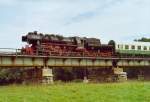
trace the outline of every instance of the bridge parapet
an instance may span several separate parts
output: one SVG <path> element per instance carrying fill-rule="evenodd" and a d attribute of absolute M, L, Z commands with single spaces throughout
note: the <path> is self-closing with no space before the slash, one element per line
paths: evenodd
<path fill-rule="evenodd" d="M 116 66 L 125 67 L 137 67 L 135 66 L 142 67 L 149 67 L 150 65 L 150 58 L 108 58 L 100 57 L 96 58 L 88 57 L 67 57 L 49 56 L 36 56 L 18 55 L 0 55 L 0 67 L 42 67 L 46 66 L 53 67 L 113 67 L 114 61 L 116 64 Z"/>
<path fill-rule="evenodd" d="M 0 66 L 3 67 L 36 67 L 34 66 L 38 67 L 42 67 L 46 66 L 53 67 L 111 67 L 112 65 L 112 60 L 110 59 L 98 59 L 88 58 L 72 57 L 56 57 L 52 56 L 54 57 L 38 56 L 0 56 Z"/>
<path fill-rule="evenodd" d="M 124 67 L 150 67 L 150 60 L 144 59 L 146 60 L 142 59 L 144 60 L 119 60 L 117 64 L 117 66 Z"/>

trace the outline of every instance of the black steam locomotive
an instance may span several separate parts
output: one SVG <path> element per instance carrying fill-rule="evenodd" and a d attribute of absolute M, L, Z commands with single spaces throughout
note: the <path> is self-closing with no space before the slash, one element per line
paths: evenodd
<path fill-rule="evenodd" d="M 95 38 L 77 37 L 64 37 L 60 35 L 51 34 L 47 34 L 37 33 L 37 31 L 33 31 L 35 32 L 30 32 L 26 35 L 21 37 L 23 42 L 27 42 L 27 46 L 23 48 L 22 49 L 22 54 L 33 55 L 53 56 L 67 56 L 84 57 L 111 57 L 114 53 L 114 49 L 112 45 L 106 44 L 101 44 L 100 39 Z"/>

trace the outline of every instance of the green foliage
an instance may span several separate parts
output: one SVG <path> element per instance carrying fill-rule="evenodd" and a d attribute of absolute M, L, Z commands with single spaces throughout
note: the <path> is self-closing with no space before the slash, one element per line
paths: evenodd
<path fill-rule="evenodd" d="M 54 70 L 55 80 L 61 80 L 66 82 L 67 81 L 72 81 L 76 79 L 83 79 L 83 71 L 85 71 L 81 68 L 75 69 L 77 68 L 67 68 L 69 69 L 65 68 L 57 68 L 55 69 Z"/>
<path fill-rule="evenodd" d="M 150 42 L 150 38 L 141 37 L 143 38 L 139 39 L 135 39 L 134 41 L 139 42 Z"/>
<path fill-rule="evenodd" d="M 150 82 L 128 82 L 126 83 L 116 83 L 96 84 L 89 84 L 77 83 L 73 83 L 54 85 L 43 85 L 25 86 L 8 86 L 0 87 L 0 102 L 149 102 L 150 98 Z"/>
<path fill-rule="evenodd" d="M 60 68 L 56 68 L 58 69 L 54 69 L 55 79 L 58 80 L 69 81 L 73 80 L 73 78 L 74 76 L 71 68 L 66 69 Z"/>
<path fill-rule="evenodd" d="M 6 84 L 10 83 L 19 82 L 22 80 L 22 74 L 23 70 L 21 69 L 17 69 L 13 68 L 15 69 L 0 69 L 0 84 Z"/>

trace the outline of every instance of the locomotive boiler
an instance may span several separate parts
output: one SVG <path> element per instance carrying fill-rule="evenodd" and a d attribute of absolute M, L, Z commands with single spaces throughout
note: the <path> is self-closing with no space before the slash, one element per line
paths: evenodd
<path fill-rule="evenodd" d="M 101 44 L 101 43 L 100 39 L 95 38 L 77 37 L 78 36 L 70 37 L 65 37 L 60 35 L 54 34 L 45 34 L 39 33 L 37 31 L 31 32 L 30 32 L 26 35 L 21 37 L 23 42 L 27 42 L 27 44 L 24 48 L 23 46 L 21 53 L 27 55 L 33 55 L 50 56 L 64 56 L 81 57 L 109 57 L 113 56 L 114 51 L 112 45 L 105 44 Z"/>

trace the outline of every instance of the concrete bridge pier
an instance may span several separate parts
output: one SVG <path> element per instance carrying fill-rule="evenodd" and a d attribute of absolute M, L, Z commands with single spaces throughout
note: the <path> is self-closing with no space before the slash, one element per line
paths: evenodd
<path fill-rule="evenodd" d="M 42 83 L 45 84 L 53 84 L 54 82 L 53 77 L 53 73 L 52 68 L 46 67 L 45 66 L 42 70 L 42 76 L 43 78 Z"/>
<path fill-rule="evenodd" d="M 144 81 L 144 69 L 140 69 L 139 67 L 138 72 L 138 76 L 137 74 L 138 80 L 142 81 L 143 79 Z"/>
<path fill-rule="evenodd" d="M 122 82 L 127 80 L 127 73 L 123 71 L 123 68 L 117 67 L 115 68 L 113 68 L 114 80 L 115 81 Z"/>
<path fill-rule="evenodd" d="M 84 68 L 84 74 L 83 83 L 88 83 L 89 82 L 88 77 L 88 69 L 86 68 Z"/>

